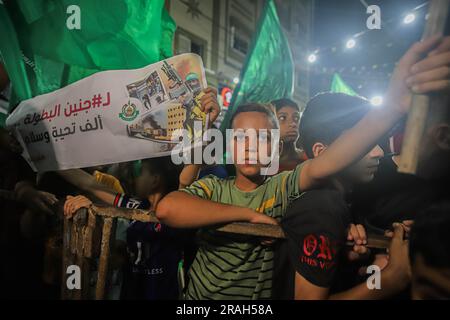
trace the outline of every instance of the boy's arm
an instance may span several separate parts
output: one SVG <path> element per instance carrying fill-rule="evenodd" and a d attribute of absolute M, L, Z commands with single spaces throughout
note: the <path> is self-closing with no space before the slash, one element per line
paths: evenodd
<path fill-rule="evenodd" d="M 436 91 L 449 90 L 448 73 L 444 72 L 450 64 L 450 57 L 448 45 L 450 37 L 442 38 L 434 37 L 415 44 L 400 60 L 392 78 L 385 100 L 384 106 L 372 110 L 352 128 L 344 133 L 319 156 L 304 163 L 299 179 L 299 186 L 302 191 L 312 189 L 328 177 L 337 173 L 359 159 L 371 149 L 377 142 L 409 109 L 412 97 L 411 89 L 416 93 L 424 94 Z M 438 49 L 424 59 L 421 58 L 438 45 Z"/>
<path fill-rule="evenodd" d="M 202 165 L 194 164 L 189 164 L 185 165 L 179 177 L 179 189 L 182 189 L 190 185 L 195 181 L 198 179 L 199 174 L 202 167 Z"/>
<path fill-rule="evenodd" d="M 161 222 L 175 228 L 198 228 L 218 224 L 229 223 L 239 221 L 243 222 L 273 224 L 278 223 L 272 218 L 263 214 L 258 213 L 248 208 L 223 204 L 208 200 L 179 191 L 175 191 L 164 197 L 158 204 L 156 210 L 156 216 Z"/>
<path fill-rule="evenodd" d="M 219 104 L 217 100 L 217 90 L 212 87 L 208 87 L 203 91 L 204 95 L 200 98 L 201 106 L 201 110 L 209 115 L 209 119 L 210 123 L 207 125 L 212 128 L 214 123 L 220 113 L 220 108 Z M 182 189 L 190 185 L 197 180 L 202 166 L 201 164 L 186 164 L 179 176 L 179 189 Z"/>
<path fill-rule="evenodd" d="M 295 300 L 378 300 L 387 298 L 393 294 L 392 290 L 383 289 L 379 290 L 370 290 L 365 282 L 358 285 L 346 291 L 333 295 L 329 296 L 329 288 L 320 287 L 313 284 L 296 272 L 295 281 Z M 388 281 L 388 280 L 383 272 L 381 274 L 381 283 Z"/>
<path fill-rule="evenodd" d="M 67 181 L 77 187 L 83 191 L 88 193 L 96 197 L 100 200 L 110 205 L 113 205 L 117 192 L 106 186 L 96 181 L 95 177 L 84 171 L 80 169 L 68 169 L 70 170 L 58 171 L 56 172 Z"/>

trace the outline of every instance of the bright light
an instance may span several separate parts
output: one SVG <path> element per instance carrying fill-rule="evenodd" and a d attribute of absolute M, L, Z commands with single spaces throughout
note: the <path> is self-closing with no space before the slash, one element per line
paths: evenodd
<path fill-rule="evenodd" d="M 375 96 L 371 98 L 370 101 L 373 106 L 378 106 L 382 105 L 383 101 L 383 97 L 381 96 Z"/>
<path fill-rule="evenodd" d="M 356 44 L 356 41 L 353 39 L 349 39 L 346 44 L 346 47 L 349 49 L 354 48 Z"/>
<path fill-rule="evenodd" d="M 412 23 L 415 19 L 416 18 L 415 14 L 411 13 L 410 13 L 406 15 L 403 21 L 403 23 L 408 24 Z"/>
<path fill-rule="evenodd" d="M 317 60 L 317 56 L 314 54 L 310 54 L 308 57 L 308 61 L 311 63 L 313 63 Z"/>
<path fill-rule="evenodd" d="M 236 77 L 233 79 L 233 83 L 235 84 L 238 84 L 240 80 L 238 77 Z"/>

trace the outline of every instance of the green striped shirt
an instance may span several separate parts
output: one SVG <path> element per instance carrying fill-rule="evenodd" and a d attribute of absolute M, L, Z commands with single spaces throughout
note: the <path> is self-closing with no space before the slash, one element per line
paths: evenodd
<path fill-rule="evenodd" d="M 204 228 L 199 231 L 199 249 L 188 275 L 190 279 L 186 294 L 186 299 L 212 299 L 216 300 L 243 299 L 271 299 L 273 261 L 274 253 L 271 247 L 262 246 L 259 239 L 248 236 L 220 233 L 210 228 Z M 299 184 L 299 177 L 302 165 L 299 165 L 295 170 L 283 172 L 268 179 L 256 189 L 250 192 L 244 192 L 235 187 L 235 178 L 221 179 L 214 176 L 209 176 L 197 181 L 181 191 L 212 201 L 243 207 L 250 208 L 279 220 L 283 217 L 289 203 L 300 195 Z"/>

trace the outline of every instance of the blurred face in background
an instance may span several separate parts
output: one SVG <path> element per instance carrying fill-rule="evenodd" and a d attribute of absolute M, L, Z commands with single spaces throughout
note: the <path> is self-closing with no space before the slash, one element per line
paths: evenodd
<path fill-rule="evenodd" d="M 380 163 L 380 159 L 385 155 L 382 149 L 379 145 L 377 145 L 360 160 L 349 166 L 345 169 L 338 173 L 338 177 L 344 181 L 352 185 L 356 184 L 365 183 L 372 181 L 378 169 Z M 313 145 L 313 150 L 314 157 L 318 157 L 321 153 L 327 149 L 327 145 L 318 142 Z"/>
<path fill-rule="evenodd" d="M 161 175 L 157 173 L 153 170 L 150 165 L 143 163 L 139 175 L 135 179 L 135 186 L 136 194 L 138 197 L 143 199 L 156 192 L 160 188 L 162 183 L 163 183 Z"/>
<path fill-rule="evenodd" d="M 380 163 L 380 159 L 385 155 L 381 147 L 377 145 L 367 154 L 359 161 L 354 164 L 350 166 L 342 172 L 342 176 L 353 184 L 368 183 L 372 181 L 378 169 Z"/>
<path fill-rule="evenodd" d="M 299 137 L 299 133 L 300 113 L 297 108 L 289 106 L 283 106 L 277 113 L 277 117 L 279 122 L 280 128 L 280 138 L 283 142 L 288 143 L 292 142 L 292 143 L 297 141 Z"/>
<path fill-rule="evenodd" d="M 419 160 L 417 174 L 426 179 L 438 179 L 450 176 L 450 117 L 448 109 L 450 102 L 450 95 L 439 95 L 437 96 L 432 96 L 430 100 L 430 108 L 425 132 L 419 146 Z"/>

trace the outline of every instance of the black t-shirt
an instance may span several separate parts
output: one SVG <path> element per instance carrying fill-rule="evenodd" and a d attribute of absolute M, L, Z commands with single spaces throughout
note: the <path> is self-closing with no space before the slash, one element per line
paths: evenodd
<path fill-rule="evenodd" d="M 295 272 L 297 272 L 314 285 L 322 287 L 331 287 L 334 281 L 341 250 L 345 244 L 348 226 L 351 222 L 349 209 L 341 194 L 334 190 L 322 189 L 303 193 L 288 209 L 281 223 L 287 239 L 280 242 L 275 250 L 275 260 L 273 284 L 273 299 L 289 300 L 294 298 L 295 282 Z"/>

